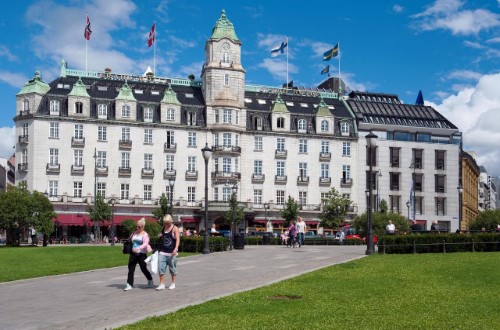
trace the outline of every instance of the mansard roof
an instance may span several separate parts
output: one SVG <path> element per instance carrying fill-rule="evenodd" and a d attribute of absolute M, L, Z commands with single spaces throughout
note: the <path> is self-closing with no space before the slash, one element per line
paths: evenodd
<path fill-rule="evenodd" d="M 212 35 L 211 38 L 213 39 L 217 39 L 228 38 L 236 42 L 239 42 L 239 39 L 237 38 L 233 24 L 230 22 L 225 13 L 225 10 L 222 10 L 220 18 L 217 21 L 212 31 Z"/>

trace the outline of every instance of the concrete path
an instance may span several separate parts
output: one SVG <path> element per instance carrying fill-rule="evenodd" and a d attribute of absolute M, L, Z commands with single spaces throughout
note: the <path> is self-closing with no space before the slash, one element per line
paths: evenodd
<path fill-rule="evenodd" d="M 108 329 L 142 320 L 147 316 L 160 315 L 172 312 L 187 306 L 202 303 L 206 301 L 263 286 L 328 266 L 363 257 L 366 247 L 362 246 L 308 246 L 293 249 L 280 246 L 245 246 L 245 250 L 239 250 L 180 258 L 178 262 L 177 288 L 173 290 L 158 291 L 146 288 L 146 279 L 137 266 L 134 290 L 123 292 L 126 281 L 127 270 L 126 266 L 107 269 L 4 283 L 0 283 L 0 329 Z M 156 276 L 155 284 L 159 281 Z"/>

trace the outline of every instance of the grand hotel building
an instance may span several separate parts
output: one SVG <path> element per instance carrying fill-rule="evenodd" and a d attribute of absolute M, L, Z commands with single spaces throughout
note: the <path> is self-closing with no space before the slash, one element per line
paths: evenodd
<path fill-rule="evenodd" d="M 242 64 L 241 43 L 232 24 L 223 11 L 205 45 L 205 59 L 200 80 L 160 78 L 148 72 L 143 76 L 120 75 L 109 72 L 88 72 L 69 69 L 62 60 L 60 76 L 49 84 L 45 83 L 38 72 L 17 94 L 16 127 L 16 181 L 25 181 L 29 189 L 47 192 L 58 214 L 57 224 L 64 235 L 76 235 L 89 232 L 92 224 L 87 215 L 87 204 L 92 203 L 95 191 L 114 203 L 114 223 L 118 224 L 125 219 L 149 216 L 161 193 L 172 194 L 175 218 L 186 228 L 203 229 L 205 165 L 201 150 L 207 144 L 213 151 L 209 164 L 209 226 L 213 223 L 221 224 L 233 187 L 237 187 L 237 198 L 245 210 L 246 218 L 241 230 L 273 223 L 275 231 L 283 227 L 280 212 L 289 195 L 300 203 L 303 215 L 312 230 L 319 230 L 319 216 L 322 210 L 321 201 L 333 186 L 352 201 L 346 220 L 366 211 L 368 182 L 367 150 L 365 136 L 372 130 L 379 138 L 373 154 L 373 205 L 376 210 L 379 200 L 385 199 L 391 211 L 407 214 L 412 178 L 415 182 L 415 218 L 429 228 L 432 219 L 438 220 L 442 227 L 453 231 L 458 228 L 459 143 L 462 136 L 455 126 L 430 106 L 402 104 L 396 95 L 353 91 L 348 95 L 332 91 L 339 81 L 331 77 L 316 88 L 297 88 L 287 89 L 245 84 L 246 72 Z M 175 186 L 168 184 L 175 177 Z"/>

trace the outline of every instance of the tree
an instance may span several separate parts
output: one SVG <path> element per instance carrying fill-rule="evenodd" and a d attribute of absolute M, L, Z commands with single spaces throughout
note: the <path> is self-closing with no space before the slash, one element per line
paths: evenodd
<path fill-rule="evenodd" d="M 380 211 L 378 212 L 383 213 L 387 213 L 388 209 L 388 205 L 386 200 L 384 199 L 383 198 L 380 202 L 379 209 Z"/>
<path fill-rule="evenodd" d="M 43 246 L 48 246 L 48 237 L 55 231 L 54 223 L 51 219 L 57 218 L 57 214 L 54 212 L 52 203 L 49 200 L 42 192 L 35 191 L 31 194 L 31 198 L 32 216 L 32 223 L 37 231 L 43 232 Z"/>
<path fill-rule="evenodd" d="M 286 204 L 285 204 L 283 209 L 281 212 L 281 217 L 285 220 L 285 224 L 287 227 L 289 226 L 291 221 L 296 219 L 299 214 L 299 205 L 296 200 L 289 195 Z"/>
<path fill-rule="evenodd" d="M 470 225 L 470 229 L 475 230 L 481 230 L 482 228 L 493 231 L 497 229 L 497 225 L 500 225 L 500 209 L 495 209 L 493 210 L 487 210 L 479 213 L 477 217 Z"/>
<path fill-rule="evenodd" d="M 159 207 L 155 209 L 152 211 L 152 215 L 156 218 L 159 223 L 162 224 L 164 216 L 168 214 L 172 214 L 172 210 L 171 210 L 169 201 L 164 192 L 162 194 L 159 200 Z"/>
<path fill-rule="evenodd" d="M 108 222 L 111 218 L 112 214 L 112 208 L 103 198 L 99 192 L 96 197 L 94 205 L 88 205 L 88 211 L 90 219 L 93 221 L 94 225 L 96 238 L 99 238 L 99 224 L 104 222 Z"/>
<path fill-rule="evenodd" d="M 238 203 L 237 198 L 235 193 L 233 193 L 229 201 L 229 210 L 225 213 L 224 218 L 226 224 L 230 224 L 231 231 L 231 235 L 233 233 L 235 228 L 239 225 L 244 218 L 244 209 L 238 205 Z"/>
<path fill-rule="evenodd" d="M 323 213 L 319 216 L 321 221 L 321 226 L 325 228 L 329 228 L 333 229 L 338 227 L 343 222 L 346 215 L 351 202 L 349 199 L 345 198 L 333 187 L 329 193 L 329 198 L 323 200 Z"/>
<path fill-rule="evenodd" d="M 372 215 L 372 230 L 373 234 L 378 236 L 382 235 L 386 233 L 386 227 L 390 219 L 396 227 L 396 233 L 404 233 L 409 232 L 409 226 L 408 221 L 406 217 L 398 213 L 389 213 L 374 212 Z M 356 232 L 363 236 L 366 236 L 366 231 L 368 218 L 366 213 L 363 213 L 355 218 L 353 225 L 356 230 Z"/>

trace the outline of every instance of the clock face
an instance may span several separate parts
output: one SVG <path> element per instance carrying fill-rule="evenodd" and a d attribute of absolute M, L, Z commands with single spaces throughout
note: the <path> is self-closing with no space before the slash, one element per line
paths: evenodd
<path fill-rule="evenodd" d="M 223 49 L 228 50 L 230 47 L 229 42 L 228 44 L 227 42 L 223 44 Z"/>

